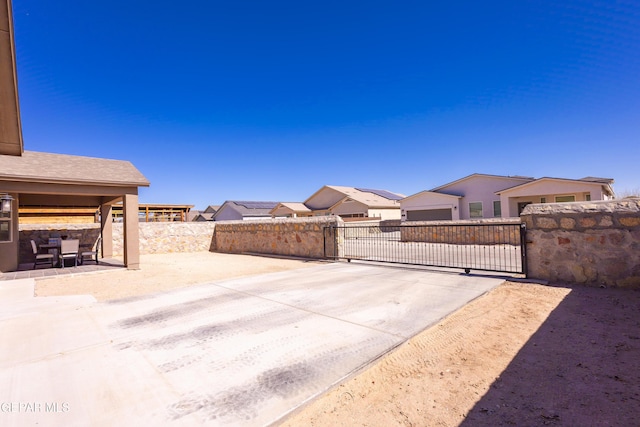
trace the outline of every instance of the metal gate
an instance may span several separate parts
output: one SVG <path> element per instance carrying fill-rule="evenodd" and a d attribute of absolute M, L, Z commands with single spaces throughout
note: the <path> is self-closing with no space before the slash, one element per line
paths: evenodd
<path fill-rule="evenodd" d="M 324 239 L 325 257 L 332 259 L 358 260 L 443 267 L 464 269 L 467 273 L 473 270 L 526 274 L 526 264 L 525 225 L 518 223 L 491 223 L 489 224 L 417 225 L 349 225 L 328 227 L 324 228 Z"/>

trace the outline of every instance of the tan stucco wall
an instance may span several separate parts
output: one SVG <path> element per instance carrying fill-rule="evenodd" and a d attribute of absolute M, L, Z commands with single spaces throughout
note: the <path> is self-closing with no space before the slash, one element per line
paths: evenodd
<path fill-rule="evenodd" d="M 521 216 L 527 227 L 527 243 L 528 273 L 531 278 L 547 280 L 553 283 L 576 283 L 597 286 L 630 287 L 640 288 L 640 199 L 629 200 L 528 205 Z"/>
<path fill-rule="evenodd" d="M 408 211 L 439 209 L 450 209 L 452 213 L 452 220 L 460 220 L 460 199 L 447 195 L 430 192 L 423 192 L 400 201 L 401 209 L 401 219 L 406 220 Z"/>
<path fill-rule="evenodd" d="M 369 209 L 368 213 L 369 217 L 376 217 L 382 220 L 399 220 L 401 217 L 401 211 L 399 205 L 398 208 L 388 209 L 377 209 L 375 208 Z"/>

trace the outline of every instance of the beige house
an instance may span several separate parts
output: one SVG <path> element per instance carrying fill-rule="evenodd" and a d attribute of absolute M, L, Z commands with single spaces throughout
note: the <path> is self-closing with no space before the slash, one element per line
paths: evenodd
<path fill-rule="evenodd" d="M 579 179 L 555 178 L 545 177 L 536 179 L 531 177 L 490 175 L 476 173 L 433 189 L 420 192 L 400 200 L 403 221 L 463 220 L 472 219 L 518 217 L 527 204 L 536 203 L 550 203 L 612 199 L 614 195 L 612 185 L 614 179 L 590 177 Z"/>
<path fill-rule="evenodd" d="M 150 185 L 147 179 L 128 161 L 114 160 L 47 153 L 24 151 L 19 110 L 14 40 L 10 0 L 0 0 L 0 272 L 17 270 L 19 262 L 19 206 L 62 207 L 93 207 L 101 212 L 102 255 L 109 258 L 113 252 L 111 206 L 119 202 L 123 202 L 124 230 L 124 262 L 127 267 L 133 269 L 139 268 L 138 193 L 138 187 Z"/>
<path fill-rule="evenodd" d="M 297 217 L 308 217 L 313 216 L 312 211 L 307 206 L 300 202 L 279 202 L 277 206 L 270 211 L 271 216 L 274 217 L 296 218 Z"/>
<path fill-rule="evenodd" d="M 400 202 L 404 195 L 383 190 L 327 185 L 317 191 L 302 204 L 312 211 L 313 216 L 324 215 L 337 215 L 343 218 L 375 218 L 385 220 L 400 219 Z"/>

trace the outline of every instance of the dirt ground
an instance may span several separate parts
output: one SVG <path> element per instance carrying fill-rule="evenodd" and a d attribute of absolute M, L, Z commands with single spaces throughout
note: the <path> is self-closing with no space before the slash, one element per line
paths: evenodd
<path fill-rule="evenodd" d="M 295 414 L 283 426 L 493 426 L 502 425 L 525 426 L 551 425 L 560 426 L 639 426 L 640 414 L 640 292 L 627 290 L 552 286 L 507 282 L 413 338 L 367 369 L 339 385 Z"/>
<path fill-rule="evenodd" d="M 291 415 L 282 425 L 287 426 L 487 426 L 505 425 L 526 426 L 548 425 L 559 426 L 637 426 L 640 419 L 640 291 L 600 288 L 572 287 L 506 282 L 500 286 L 427 329 L 368 367 L 348 378 Z M 115 271 L 37 281 L 36 295 L 93 294 L 99 301 L 161 291 L 207 281 L 316 265 L 310 262 L 236 255 L 200 253 L 198 254 L 143 255 L 140 271 Z"/>

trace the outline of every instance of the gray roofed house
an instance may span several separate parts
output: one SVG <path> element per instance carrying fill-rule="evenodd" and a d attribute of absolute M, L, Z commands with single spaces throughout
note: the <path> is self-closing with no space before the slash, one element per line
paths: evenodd
<path fill-rule="evenodd" d="M 475 173 L 432 189 L 423 191 L 405 198 L 401 201 L 403 221 L 463 220 L 489 218 L 507 218 L 519 216 L 526 205 L 533 203 L 562 203 L 578 201 L 607 200 L 614 197 L 612 185 L 614 181 L 610 178 L 588 177 L 580 179 L 557 178 L 547 177 L 537 178 L 521 176 L 509 176 Z"/>
<path fill-rule="evenodd" d="M 240 220 L 267 219 L 271 218 L 270 211 L 278 205 L 278 202 L 262 201 L 225 201 L 217 211 L 213 217 L 213 221 Z"/>
<path fill-rule="evenodd" d="M 210 205 L 202 212 L 207 213 L 214 214 L 219 210 L 220 206 L 221 205 Z"/>
<path fill-rule="evenodd" d="M 194 214 L 190 216 L 189 221 L 192 222 L 199 222 L 212 221 L 213 219 L 214 213 L 207 213 L 203 211 L 195 211 L 195 213 Z"/>

